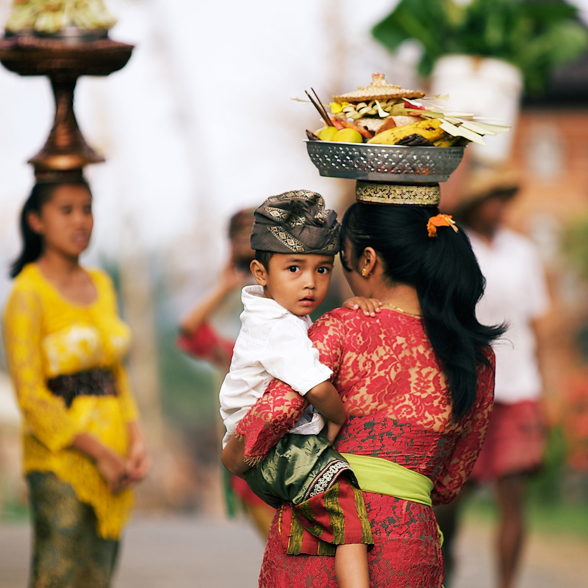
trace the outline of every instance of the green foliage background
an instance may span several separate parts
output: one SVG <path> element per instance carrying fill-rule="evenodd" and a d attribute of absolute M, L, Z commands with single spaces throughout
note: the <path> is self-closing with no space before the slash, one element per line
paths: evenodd
<path fill-rule="evenodd" d="M 449 0 L 401 0 L 388 16 L 372 28 L 373 36 L 391 51 L 396 51 L 403 42 L 413 38 L 423 46 L 423 53 L 418 72 L 423 76 L 428 76 L 439 58 L 448 54 L 461 54 L 502 59 L 515 65 L 522 71 L 528 93 L 537 94 L 542 91 L 554 67 L 573 60 L 588 48 L 588 30 L 578 19 L 578 9 L 564 1 L 544 0 L 533 1 L 511 0 L 474 0 L 465 4 Z"/>

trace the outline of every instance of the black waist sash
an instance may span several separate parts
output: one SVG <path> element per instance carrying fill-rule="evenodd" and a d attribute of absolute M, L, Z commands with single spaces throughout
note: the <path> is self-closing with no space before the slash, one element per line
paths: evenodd
<path fill-rule="evenodd" d="M 68 409 L 77 396 L 114 396 L 117 394 L 113 375 L 111 371 L 107 369 L 93 369 L 70 374 L 57 376 L 48 380 L 47 385 L 50 391 L 56 396 L 63 398 Z"/>

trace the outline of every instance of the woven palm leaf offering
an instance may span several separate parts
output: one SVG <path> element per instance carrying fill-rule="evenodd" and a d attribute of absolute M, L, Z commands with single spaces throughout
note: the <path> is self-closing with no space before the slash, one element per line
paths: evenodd
<path fill-rule="evenodd" d="M 373 74 L 372 84 L 334 98 L 327 108 L 314 92 L 306 94 L 319 113 L 324 125 L 313 132 L 307 130 L 307 146 L 310 157 L 323 176 L 382 181 L 391 181 L 389 174 L 397 174 L 394 183 L 417 183 L 446 181 L 462 159 L 464 147 L 470 142 L 484 144 L 483 136 L 509 131 L 509 127 L 493 123 L 471 113 L 456 112 L 448 109 L 447 96 L 426 97 L 426 92 L 406 89 L 388 83 L 382 74 Z"/>
<path fill-rule="evenodd" d="M 13 0 L 11 10 L 5 27 L 7 35 L 31 35 L 57 37 L 77 36 L 84 33 L 96 36 L 106 36 L 109 29 L 116 24 L 116 20 L 106 7 L 103 0 Z"/>

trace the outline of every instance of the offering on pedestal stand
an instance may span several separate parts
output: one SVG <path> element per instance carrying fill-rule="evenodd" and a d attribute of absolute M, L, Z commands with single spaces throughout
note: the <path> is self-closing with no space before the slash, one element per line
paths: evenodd
<path fill-rule="evenodd" d="M 29 160 L 38 175 L 53 170 L 59 171 L 81 169 L 87 164 L 103 162 L 104 158 L 87 144 L 79 128 L 75 117 L 73 105 L 75 87 L 78 77 L 83 75 L 106 76 L 124 67 L 130 58 L 133 49 L 132 45 L 114 41 L 108 38 L 108 30 L 116 21 L 106 10 L 101 0 L 82 2 L 75 0 L 22 0 L 14 2 L 6 27 L 6 35 L 0 39 L 0 62 L 9 70 L 23 76 L 45 75 L 50 79 L 55 99 L 55 116 L 53 126 L 44 147 Z"/>

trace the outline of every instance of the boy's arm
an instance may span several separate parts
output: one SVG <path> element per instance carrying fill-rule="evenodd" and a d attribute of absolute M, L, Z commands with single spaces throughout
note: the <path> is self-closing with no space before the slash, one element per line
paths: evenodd
<path fill-rule="evenodd" d="M 347 417 L 345 408 L 334 386 L 327 380 L 309 390 L 304 397 L 328 420 L 327 427 L 327 437 L 332 444 Z M 221 460 L 225 468 L 232 474 L 241 476 L 253 465 L 244 461 L 245 439 L 243 435 L 232 435 L 222 452 Z M 296 393 L 296 397 L 301 398 Z"/>
<path fill-rule="evenodd" d="M 241 477 L 251 466 L 244 461 L 245 437 L 233 435 L 230 438 L 222 452 L 221 459 L 224 466 L 230 473 Z"/>
<path fill-rule="evenodd" d="M 328 420 L 327 429 L 327 436 L 330 442 L 333 443 L 340 429 L 346 420 L 347 414 L 342 401 L 337 391 L 330 381 L 325 381 L 313 387 L 313 388 L 306 393 L 305 397 L 312 405 L 324 418 Z"/>
<path fill-rule="evenodd" d="M 249 411 L 236 428 L 236 434 L 245 437 L 245 460 L 250 464 L 265 458 L 270 449 L 294 426 L 300 416 L 308 405 L 308 399 L 300 395 L 282 381 L 274 380 L 269 385 L 265 393 Z M 345 321 L 335 312 L 323 316 L 310 328 L 307 335 L 314 343 L 319 352 L 321 363 L 336 375 L 339 371 L 346 336 Z M 332 374 L 328 373 L 322 378 L 323 382 L 329 380 Z"/>

